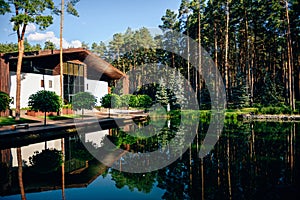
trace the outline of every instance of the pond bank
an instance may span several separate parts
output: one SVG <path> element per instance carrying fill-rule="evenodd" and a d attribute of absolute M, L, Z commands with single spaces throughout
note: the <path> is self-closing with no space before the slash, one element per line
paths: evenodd
<path fill-rule="evenodd" d="M 239 116 L 238 114 L 238 119 L 243 120 L 257 120 L 274 121 L 300 121 L 300 115 L 289 115 L 281 114 L 277 115 L 277 114 L 244 114 L 240 114 Z"/>

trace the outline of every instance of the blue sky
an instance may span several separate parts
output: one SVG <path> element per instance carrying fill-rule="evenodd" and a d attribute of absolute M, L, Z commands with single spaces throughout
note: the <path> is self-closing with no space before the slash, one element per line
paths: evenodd
<path fill-rule="evenodd" d="M 81 42 L 88 43 L 90 47 L 93 42 L 99 43 L 101 41 L 109 41 L 115 33 L 124 33 L 129 26 L 134 30 L 142 27 L 155 28 L 162 23 L 161 18 L 165 13 L 166 9 L 177 11 L 180 4 L 180 0 L 81 0 L 76 6 L 80 16 L 79 18 L 67 14 L 65 15 L 64 36 L 64 47 L 74 46 L 75 47 L 81 46 Z M 55 43 L 58 48 L 59 40 L 59 17 L 55 15 L 54 23 L 44 31 L 40 31 L 36 26 L 32 25 L 28 26 L 26 36 L 29 42 L 33 44 L 39 43 L 43 46 L 45 41 L 49 40 Z M 16 42 L 17 40 L 16 35 L 13 33 L 11 24 L 9 21 L 11 15 L 6 15 L 4 16 L 0 16 L 0 42 L 3 43 Z M 61 0 L 54 0 L 57 6 Z"/>

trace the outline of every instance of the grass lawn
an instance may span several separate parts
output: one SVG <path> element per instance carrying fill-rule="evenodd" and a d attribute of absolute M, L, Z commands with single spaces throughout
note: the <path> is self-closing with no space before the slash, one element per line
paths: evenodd
<path fill-rule="evenodd" d="M 82 116 L 80 115 L 71 114 L 69 115 L 53 116 L 47 116 L 47 119 L 52 120 L 65 120 L 77 118 L 81 118 Z M 43 116 L 37 116 L 42 119 L 45 117 Z M 85 114 L 83 117 L 86 117 Z"/>
<path fill-rule="evenodd" d="M 0 117 L 0 126 L 11 125 L 15 124 L 28 123 L 33 123 L 38 122 L 40 121 L 26 119 L 22 118 L 21 117 L 19 121 L 16 121 L 14 118 L 10 117 Z"/>

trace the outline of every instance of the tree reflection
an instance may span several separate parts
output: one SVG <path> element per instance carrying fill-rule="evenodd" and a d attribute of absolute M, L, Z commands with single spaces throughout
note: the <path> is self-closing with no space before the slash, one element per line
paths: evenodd
<path fill-rule="evenodd" d="M 150 193 L 153 187 L 155 182 L 156 182 L 157 172 L 153 172 L 147 173 L 136 174 L 121 172 L 117 170 L 112 169 L 110 173 L 112 176 L 112 181 L 113 179 L 116 183 L 116 187 L 120 189 L 126 186 L 128 187 L 130 191 L 134 191 L 134 189 L 136 189 L 140 192 L 146 193 Z"/>
<path fill-rule="evenodd" d="M 17 149 L 17 154 L 18 170 L 18 177 L 20 190 L 21 198 L 22 200 L 26 200 L 25 189 L 24 190 L 23 175 L 23 165 L 22 156 L 21 149 L 19 146 Z"/>

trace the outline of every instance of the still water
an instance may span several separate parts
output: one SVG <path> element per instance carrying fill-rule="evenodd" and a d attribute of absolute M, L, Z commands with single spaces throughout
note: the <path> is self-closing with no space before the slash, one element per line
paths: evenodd
<path fill-rule="evenodd" d="M 16 142 L 1 140 L 0 199 L 10 200 L 15 199 L 53 200 L 60 199 L 72 200 L 79 199 L 218 199 L 299 199 L 300 163 L 300 147 L 299 138 L 300 128 L 298 123 L 268 122 L 226 122 L 217 142 L 207 156 L 199 159 L 199 151 L 209 125 L 208 123 L 200 122 L 196 129 L 187 124 L 183 125 L 172 119 L 167 121 L 161 120 L 151 124 L 127 125 L 122 127 L 80 134 L 67 130 L 63 136 L 45 139 L 38 138 L 33 135 L 14 141 Z M 132 155 L 164 149 L 168 155 L 170 143 L 178 135 L 189 135 L 192 129 L 197 131 L 193 141 L 178 157 L 174 162 L 162 168 L 142 173 L 123 172 L 131 163 L 126 162 L 126 154 L 114 156 L 113 164 L 109 167 L 101 163 L 97 158 L 97 151 L 105 149 L 105 140 L 111 141 L 116 147 L 128 152 Z M 147 125 L 155 133 L 150 136 L 138 130 Z M 176 144 L 180 145 L 185 140 L 176 140 Z M 127 134 L 134 131 L 134 135 Z"/>

